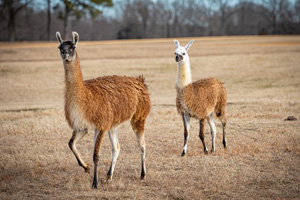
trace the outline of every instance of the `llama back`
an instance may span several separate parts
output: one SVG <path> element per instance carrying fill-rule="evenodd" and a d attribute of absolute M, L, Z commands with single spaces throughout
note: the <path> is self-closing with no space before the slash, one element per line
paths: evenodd
<path fill-rule="evenodd" d="M 145 79 L 143 75 L 141 75 L 135 79 L 137 80 L 137 81 L 135 86 L 138 92 L 138 104 L 136 108 L 136 111 L 132 119 L 133 128 L 139 124 L 144 125 L 144 121 L 149 113 L 151 109 L 151 105 L 150 96 L 148 89 L 148 85 L 145 83 Z"/>
<path fill-rule="evenodd" d="M 225 116 L 225 108 L 227 104 L 227 95 L 224 85 L 223 87 L 223 83 L 219 81 L 220 83 L 219 91 L 218 100 L 215 110 L 215 112 L 217 116 L 217 117 L 224 116 Z"/>
<path fill-rule="evenodd" d="M 100 78 L 85 81 L 86 88 L 88 89 L 89 93 L 85 103 L 85 113 L 91 113 L 89 120 L 92 124 L 96 124 L 97 128 L 107 130 L 109 130 L 112 126 L 117 125 L 125 120 L 123 119 L 130 120 L 139 108 L 139 106 L 141 99 L 148 99 L 149 105 L 150 103 L 149 94 L 143 82 L 141 82 L 139 78 L 128 77 L 124 76 L 108 76 L 104 77 L 98 77 Z"/>
<path fill-rule="evenodd" d="M 202 79 L 192 83 L 187 86 L 180 91 L 178 88 L 177 97 L 178 111 L 181 112 L 185 109 L 189 111 L 192 116 L 196 116 L 200 118 L 205 118 L 206 116 L 214 111 L 216 107 L 220 107 L 217 102 L 225 100 L 227 99 L 223 97 L 225 91 L 225 95 L 226 93 L 222 83 L 218 80 L 214 78 L 205 78 L 207 79 Z"/>

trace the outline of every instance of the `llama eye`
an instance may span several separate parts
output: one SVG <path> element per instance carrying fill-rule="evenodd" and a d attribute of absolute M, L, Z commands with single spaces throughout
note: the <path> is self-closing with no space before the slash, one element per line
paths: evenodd
<path fill-rule="evenodd" d="M 182 53 L 182 55 L 185 55 L 185 53 Z"/>

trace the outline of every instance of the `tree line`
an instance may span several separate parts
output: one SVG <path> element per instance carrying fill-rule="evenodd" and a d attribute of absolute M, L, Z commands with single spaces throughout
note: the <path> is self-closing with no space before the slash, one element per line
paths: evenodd
<path fill-rule="evenodd" d="M 0 0 L 0 41 L 18 41 L 55 40 L 55 31 L 60 31 L 65 38 L 69 38 L 72 30 L 79 32 L 82 40 L 101 40 L 120 39 L 153 38 L 184 37 L 205 36 L 244 35 L 287 34 L 300 34 L 300 0 L 184 0 L 99 0 Z"/>

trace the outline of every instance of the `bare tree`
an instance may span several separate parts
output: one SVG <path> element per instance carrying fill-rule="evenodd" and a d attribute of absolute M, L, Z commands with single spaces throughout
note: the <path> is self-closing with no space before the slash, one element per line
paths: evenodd
<path fill-rule="evenodd" d="M 300 0 L 297 0 L 295 3 L 294 9 L 294 13 L 296 20 L 295 18 L 296 22 L 300 23 Z"/>
<path fill-rule="evenodd" d="M 123 2 L 118 5 L 119 10 L 120 14 L 121 17 L 118 18 L 118 22 L 121 26 L 120 25 L 120 29 L 118 32 L 118 39 L 127 39 L 138 38 L 142 38 L 142 34 L 141 30 L 142 30 L 141 24 L 139 19 L 139 15 L 136 10 L 134 3 L 135 3 L 135 0 L 131 1 L 132 0 L 128 0 L 125 2 Z"/>
<path fill-rule="evenodd" d="M 134 3 L 135 6 L 142 25 L 142 36 L 143 38 L 147 38 L 147 29 L 148 27 L 150 14 L 152 6 L 153 3 L 150 1 L 136 0 Z"/>
<path fill-rule="evenodd" d="M 47 40 L 50 41 L 51 27 L 51 0 L 47 0 Z"/>
<path fill-rule="evenodd" d="M 63 34 L 65 38 L 68 38 L 67 34 L 68 20 L 71 15 L 76 16 L 78 20 L 79 19 L 83 16 L 87 14 L 93 19 L 102 13 L 100 6 L 113 6 L 112 0 L 60 0 L 60 2 L 55 5 L 54 8 L 56 11 L 59 18 L 64 21 L 63 30 Z M 61 4 L 63 4 L 64 10 L 61 9 Z"/>
<path fill-rule="evenodd" d="M 289 33 L 290 31 L 290 27 L 289 27 L 292 22 L 293 18 L 293 13 L 291 3 L 289 0 L 262 0 L 262 4 L 265 8 L 261 13 L 271 28 L 271 29 L 272 34 L 278 34 Z"/>
<path fill-rule="evenodd" d="M 250 34 L 256 34 L 261 33 L 260 26 L 263 24 L 265 24 L 263 19 L 258 11 L 262 10 L 262 5 L 256 4 L 252 2 L 249 0 L 239 0 L 238 4 L 233 8 L 232 13 L 233 11 L 233 16 L 232 21 L 229 22 L 235 26 L 233 27 L 235 30 L 233 34 L 241 35 Z"/>
<path fill-rule="evenodd" d="M 246 0 L 239 0 L 239 14 L 240 22 L 239 20 L 240 24 L 239 22 L 240 26 L 240 34 L 244 35 L 245 33 L 245 17 L 246 9 L 247 9 L 245 5 L 246 5 Z"/>
<path fill-rule="evenodd" d="M 262 0 L 262 2 L 264 6 L 265 9 L 261 11 L 262 16 L 265 18 L 272 28 L 272 32 L 273 34 L 277 34 L 278 33 L 278 29 L 277 27 L 278 21 L 279 5 L 281 0 Z"/>
<path fill-rule="evenodd" d="M 32 1 L 33 0 L 20 1 L 22 0 L 3 0 L 1 6 L 0 4 L 1 10 L 1 12 L 7 10 L 8 16 L 8 24 L 7 24 L 9 31 L 9 41 L 14 42 L 16 39 L 16 33 L 15 29 L 16 25 L 16 17 L 19 12 L 24 8 L 29 5 Z"/>
<path fill-rule="evenodd" d="M 46 40 L 51 38 L 51 28 L 62 29 L 65 34 L 70 27 L 74 28 L 81 33 L 82 39 L 89 40 L 99 40 L 123 38 L 129 39 L 133 38 L 176 37 L 186 37 L 210 35 L 243 35 L 247 34 L 251 35 L 262 34 L 300 34 L 300 0 L 238 0 L 234 1 L 226 0 L 182 0 L 178 1 L 170 0 L 114 0 L 115 4 L 109 15 L 99 15 L 106 6 L 111 6 L 112 0 L 41 0 L 37 1 L 29 0 L 0 0 L 0 40 Z M 52 8 L 54 2 L 58 3 Z"/>
<path fill-rule="evenodd" d="M 218 18 L 218 26 L 217 24 L 219 31 L 219 35 L 224 35 L 226 34 L 226 30 L 225 30 L 228 20 L 231 16 L 234 13 L 230 11 L 229 1 L 227 0 L 212 0 L 212 1 L 218 9 L 216 13 Z"/>

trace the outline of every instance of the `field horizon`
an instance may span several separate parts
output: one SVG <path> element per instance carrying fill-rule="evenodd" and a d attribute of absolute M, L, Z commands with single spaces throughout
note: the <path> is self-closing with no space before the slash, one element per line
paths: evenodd
<path fill-rule="evenodd" d="M 22 42 L 12 43 L 0 42 L 0 150 L 1 154 L 0 171 L 0 199 L 177 199 L 300 199 L 300 194 L 300 67 L 300 36 L 243 36 L 221 37 L 175 38 L 184 46 L 191 39 L 196 39 L 189 51 L 193 81 L 209 77 L 215 77 L 223 82 L 228 94 L 228 101 L 226 109 L 228 149 L 223 148 L 221 123 L 214 117 L 217 128 L 216 151 L 205 156 L 199 136 L 198 120 L 191 119 L 190 138 L 186 156 L 180 157 L 183 146 L 183 124 L 175 105 L 176 92 L 175 83 L 177 67 L 174 56 L 175 46 L 172 39 L 155 39 L 100 41 L 79 41 L 77 50 L 80 60 L 82 73 L 85 80 L 108 75 L 144 76 L 149 87 L 152 108 L 146 122 L 145 138 L 146 142 L 146 161 L 147 175 L 145 180 L 140 181 L 140 157 L 136 139 L 129 122 L 122 124 L 118 131 L 121 150 L 116 166 L 113 179 L 110 184 L 103 184 L 111 161 L 111 146 L 107 133 L 101 148 L 98 171 L 100 184 L 96 190 L 91 189 L 93 173 L 87 174 L 79 167 L 75 158 L 67 144 L 73 132 L 68 126 L 64 114 L 64 71 L 58 48 L 58 42 Z M 84 160 L 92 167 L 93 133 L 90 129 L 89 134 L 76 145 Z M 211 147 L 211 137 L 208 125 L 205 121 L 205 139 L 210 153 Z M 299 121 L 284 121 L 289 116 L 295 116 Z"/>

